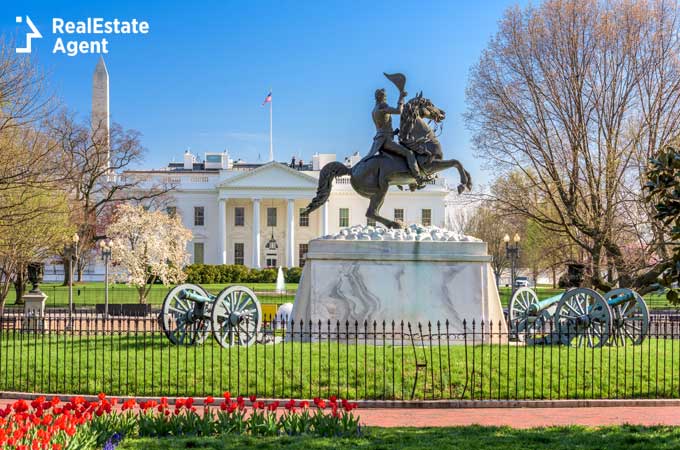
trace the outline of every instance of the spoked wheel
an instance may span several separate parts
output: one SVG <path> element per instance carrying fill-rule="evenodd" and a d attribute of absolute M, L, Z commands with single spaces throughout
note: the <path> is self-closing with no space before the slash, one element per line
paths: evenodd
<path fill-rule="evenodd" d="M 515 335 L 517 339 L 522 341 L 533 338 L 537 333 L 542 334 L 544 330 L 545 322 L 544 315 L 537 311 L 533 313 L 530 309 L 531 305 L 538 303 L 538 298 L 533 289 L 523 287 L 514 292 L 509 305 L 509 319 L 511 332 Z"/>
<path fill-rule="evenodd" d="M 621 288 L 610 291 L 604 295 L 605 300 L 611 305 L 613 316 L 612 342 L 616 345 L 626 345 L 628 341 L 634 345 L 640 345 L 648 333 L 649 327 L 649 313 L 648 308 L 643 298 L 636 292 L 627 288 Z M 625 295 L 628 299 L 620 303 L 612 305 L 616 300 Z"/>
<path fill-rule="evenodd" d="M 262 314 L 260 305 L 256 296 L 250 289 L 240 286 L 232 286 L 223 290 L 217 297 L 212 310 L 212 324 L 215 338 L 221 346 L 225 348 L 236 345 L 248 346 L 255 342 L 260 331 L 262 323 Z"/>
<path fill-rule="evenodd" d="M 182 284 L 171 289 L 164 299 L 162 310 L 161 324 L 164 332 L 170 341 L 176 345 L 190 345 L 201 344 L 210 333 L 211 325 L 209 318 L 208 304 L 195 302 L 183 297 L 183 292 L 190 292 L 205 297 L 209 297 L 208 292 L 200 286 L 192 284 Z"/>
<path fill-rule="evenodd" d="M 555 318 L 561 342 L 566 345 L 579 347 L 585 344 L 590 348 L 600 347 L 606 344 L 609 338 L 612 321 L 612 312 L 604 298 L 594 290 L 583 288 L 578 288 L 566 292 L 561 299 L 556 309 Z"/>

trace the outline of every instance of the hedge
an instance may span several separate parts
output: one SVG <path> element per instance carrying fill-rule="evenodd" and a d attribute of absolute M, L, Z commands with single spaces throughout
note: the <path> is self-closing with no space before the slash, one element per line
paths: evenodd
<path fill-rule="evenodd" d="M 278 270 L 273 268 L 261 269 L 249 268 L 242 265 L 220 265 L 198 264 L 192 264 L 185 267 L 185 272 L 188 276 L 186 282 L 197 284 L 215 284 L 238 283 L 275 283 L 277 278 Z M 285 281 L 288 283 L 299 283 L 302 269 L 298 267 L 283 268 Z"/>

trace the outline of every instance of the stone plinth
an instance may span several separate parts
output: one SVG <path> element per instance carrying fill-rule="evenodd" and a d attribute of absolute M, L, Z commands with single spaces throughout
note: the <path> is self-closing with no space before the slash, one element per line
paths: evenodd
<path fill-rule="evenodd" d="M 495 332 L 507 333 L 502 308 L 490 264 L 486 243 L 464 236 L 454 241 L 452 233 L 430 227 L 415 227 L 412 232 L 372 231 L 356 231 L 311 241 L 296 298 L 292 315 L 296 323 L 312 321 L 316 329 L 319 319 L 325 331 L 329 319 L 334 327 L 338 320 L 344 330 L 348 320 L 352 331 L 356 320 L 359 324 L 386 321 L 390 330 L 391 321 L 411 323 L 415 333 L 418 323 L 422 323 L 424 334 L 430 321 L 434 331 L 439 320 L 444 334 L 444 321 L 449 320 L 449 333 L 463 333 L 463 319 L 468 321 L 468 333 L 471 320 L 493 322 Z"/>
<path fill-rule="evenodd" d="M 40 332 L 44 331 L 45 302 L 48 296 L 41 291 L 35 292 L 31 291 L 23 295 L 22 299 L 24 302 L 24 317 L 22 326 L 24 330 Z"/>

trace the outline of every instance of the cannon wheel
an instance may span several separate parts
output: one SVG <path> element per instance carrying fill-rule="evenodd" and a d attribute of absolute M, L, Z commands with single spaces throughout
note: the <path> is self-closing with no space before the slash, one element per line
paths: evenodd
<path fill-rule="evenodd" d="M 627 294 L 632 293 L 634 296 L 631 300 L 611 307 L 613 314 L 613 329 L 612 342 L 617 345 L 626 345 L 628 339 L 634 345 L 638 345 L 642 343 L 648 333 L 649 327 L 649 311 L 645 301 L 637 292 L 627 288 L 619 288 L 608 292 L 604 295 L 605 301 Z"/>
<path fill-rule="evenodd" d="M 511 331 L 515 334 L 518 340 L 524 340 L 525 337 L 532 337 L 537 333 L 541 333 L 545 324 L 544 316 L 540 314 L 531 322 L 529 315 L 529 309 L 532 304 L 538 303 L 538 297 L 534 290 L 526 287 L 523 287 L 514 292 L 509 305 L 509 319 Z"/>
<path fill-rule="evenodd" d="M 205 313 L 201 313 L 200 309 L 205 307 L 189 300 L 179 298 L 179 295 L 183 290 L 191 291 L 205 297 L 209 296 L 208 292 L 200 286 L 192 284 L 181 284 L 171 289 L 166 296 L 162 306 L 161 321 L 162 329 L 169 340 L 176 345 L 190 345 L 201 344 L 206 338 L 210 332 L 211 324 L 207 319 Z"/>
<path fill-rule="evenodd" d="M 562 344 L 579 347 L 584 344 L 591 348 L 604 346 L 609 339 L 610 331 L 613 321 L 613 317 L 611 309 L 603 297 L 594 290 L 586 288 L 577 288 L 566 292 L 558 303 L 555 314 L 555 320 Z"/>
<path fill-rule="evenodd" d="M 215 338 L 221 346 L 226 348 L 236 345 L 248 346 L 254 343 L 260 331 L 262 323 L 262 314 L 260 305 L 256 295 L 248 288 L 241 286 L 232 286 L 223 290 L 216 298 L 212 311 L 212 324 Z"/>

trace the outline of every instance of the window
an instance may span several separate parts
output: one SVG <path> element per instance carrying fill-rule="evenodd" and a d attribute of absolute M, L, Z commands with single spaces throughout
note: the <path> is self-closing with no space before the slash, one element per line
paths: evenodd
<path fill-rule="evenodd" d="M 245 214 L 244 209 L 243 207 L 236 207 L 235 210 L 235 226 L 244 226 L 244 218 Z"/>
<path fill-rule="evenodd" d="M 306 261 L 308 249 L 308 244 L 299 244 L 299 267 L 304 267 Z"/>
<path fill-rule="evenodd" d="M 277 225 L 277 208 L 267 208 L 267 226 L 270 227 L 276 227 Z"/>
<path fill-rule="evenodd" d="M 340 208 L 339 211 L 339 226 L 342 227 L 348 227 L 349 225 L 349 208 Z"/>
<path fill-rule="evenodd" d="M 431 209 L 422 209 L 421 212 L 421 219 L 422 225 L 427 226 L 431 226 Z"/>
<path fill-rule="evenodd" d="M 194 207 L 194 225 L 197 226 L 204 226 L 205 222 L 205 216 L 204 207 Z"/>
<path fill-rule="evenodd" d="M 196 242 L 194 244 L 194 264 L 204 264 L 204 243 L 200 243 Z"/>
<path fill-rule="evenodd" d="M 234 264 L 239 265 L 244 265 L 244 244 L 242 243 L 235 243 L 234 246 Z"/>
<path fill-rule="evenodd" d="M 299 213 L 299 226 L 302 227 L 308 227 L 309 225 L 309 213 L 304 213 L 305 209 L 306 208 L 300 208 Z"/>
<path fill-rule="evenodd" d="M 266 256 L 266 262 L 265 260 L 266 268 L 276 268 L 277 266 L 277 258 L 274 256 Z"/>
<path fill-rule="evenodd" d="M 166 212 L 168 216 L 172 217 L 176 216 L 176 207 L 174 206 L 169 206 L 166 208 Z"/>
<path fill-rule="evenodd" d="M 403 222 L 404 220 L 404 209 L 398 208 L 396 209 L 394 209 L 394 220 L 397 221 Z"/>
<path fill-rule="evenodd" d="M 371 226 L 375 227 L 376 226 L 376 222 L 375 219 L 369 218 L 367 218 L 367 226 Z"/>
<path fill-rule="evenodd" d="M 206 155 L 206 162 L 211 163 L 221 163 L 222 161 L 222 155 Z"/>

